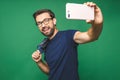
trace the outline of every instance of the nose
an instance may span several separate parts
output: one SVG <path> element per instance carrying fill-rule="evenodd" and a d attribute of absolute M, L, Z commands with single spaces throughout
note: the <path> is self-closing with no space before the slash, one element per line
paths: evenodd
<path fill-rule="evenodd" d="M 45 25 L 46 24 L 42 23 L 41 27 L 45 27 Z"/>

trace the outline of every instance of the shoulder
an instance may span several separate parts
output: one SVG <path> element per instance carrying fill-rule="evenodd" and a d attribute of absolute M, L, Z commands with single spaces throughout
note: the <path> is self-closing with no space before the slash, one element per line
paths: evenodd
<path fill-rule="evenodd" d="M 66 37 L 70 37 L 70 38 L 74 39 L 74 37 L 76 34 L 77 33 L 80 31 L 76 30 L 65 30 L 63 31 L 59 31 L 60 34 L 66 36 Z"/>
<path fill-rule="evenodd" d="M 59 31 L 66 34 L 74 34 L 79 30 L 66 30 L 62 31 Z"/>
<path fill-rule="evenodd" d="M 60 33 L 68 38 L 68 39 L 73 40 L 74 40 L 75 36 L 80 32 L 77 30 L 63 30 L 65 31 L 60 31 Z"/>

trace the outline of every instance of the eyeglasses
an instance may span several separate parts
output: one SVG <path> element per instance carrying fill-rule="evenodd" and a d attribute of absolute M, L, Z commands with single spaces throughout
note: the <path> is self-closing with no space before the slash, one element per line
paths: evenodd
<path fill-rule="evenodd" d="M 43 21 L 39 22 L 36 23 L 38 27 L 40 27 L 44 24 L 45 25 L 49 24 L 49 21 L 54 18 L 45 18 Z"/>

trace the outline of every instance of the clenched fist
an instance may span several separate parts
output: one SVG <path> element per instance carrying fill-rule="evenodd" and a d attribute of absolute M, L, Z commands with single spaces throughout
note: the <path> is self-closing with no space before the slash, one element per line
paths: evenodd
<path fill-rule="evenodd" d="M 35 62 L 38 62 L 42 59 L 42 55 L 39 51 L 38 49 L 37 51 L 33 52 L 32 57 Z"/>

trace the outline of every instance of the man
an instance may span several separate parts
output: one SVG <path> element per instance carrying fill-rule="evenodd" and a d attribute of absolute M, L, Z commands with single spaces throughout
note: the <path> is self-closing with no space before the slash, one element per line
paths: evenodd
<path fill-rule="evenodd" d="M 39 50 L 35 51 L 32 55 L 33 60 L 35 61 L 41 70 L 47 74 L 48 74 L 49 78 L 49 80 L 79 80 L 78 70 L 78 66 L 77 49 L 78 44 L 81 44 L 97 40 L 102 30 L 103 23 L 103 19 L 101 10 L 100 9 L 95 3 L 91 2 L 88 2 L 83 4 L 92 7 L 94 7 L 95 13 L 94 17 L 96 18 L 93 20 L 86 20 L 86 22 L 91 24 L 91 25 L 90 29 L 85 32 L 81 32 L 76 30 L 72 30 L 60 31 L 56 28 L 56 19 L 54 14 L 51 10 L 43 9 L 45 10 L 40 10 L 34 13 L 34 18 L 39 29 L 42 34 L 49 38 L 49 43 L 48 43 L 44 53 L 45 57 L 45 62 L 42 61 L 42 56 L 40 51 Z"/>

